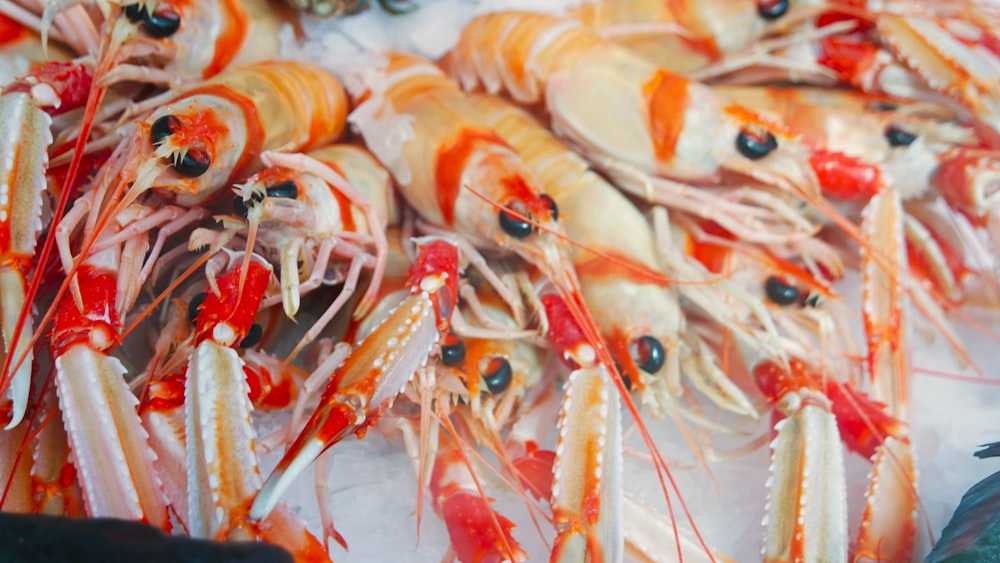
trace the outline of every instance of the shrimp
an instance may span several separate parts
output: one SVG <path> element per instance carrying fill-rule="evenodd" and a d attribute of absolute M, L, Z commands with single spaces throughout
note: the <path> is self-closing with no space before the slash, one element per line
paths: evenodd
<path fill-rule="evenodd" d="M 904 561 L 910 558 L 916 513 L 913 461 L 905 424 L 882 410 L 883 405 L 873 401 L 846 384 L 824 377 L 803 360 L 795 358 L 787 371 L 767 361 L 757 363 L 753 370 L 761 389 L 776 406 L 776 436 L 772 444 L 772 483 L 769 488 L 768 531 L 765 552 L 765 560 L 781 561 L 798 559 L 847 560 L 847 547 L 845 481 L 842 449 L 837 442 L 840 437 L 848 448 L 872 460 L 874 467 L 855 555 L 855 561 L 874 560 Z"/>
<path fill-rule="evenodd" d="M 570 16 L 598 32 L 604 37 L 626 47 L 659 66 L 680 74 L 686 74 L 714 63 L 792 25 L 816 10 L 794 0 L 741 0 L 716 2 L 640 0 L 591 0 L 570 11 Z"/>
<path fill-rule="evenodd" d="M 98 173 L 91 192 L 75 204 L 77 222 L 86 213 L 85 240 L 80 244 L 83 256 L 96 249 L 94 243 L 111 221 L 151 189 L 169 201 L 189 208 L 219 196 L 222 187 L 261 166 L 258 157 L 261 151 L 277 149 L 298 150 L 329 143 L 343 132 L 347 111 L 345 93 L 337 80 L 321 69 L 305 63 L 271 62 L 229 71 L 184 94 L 138 123 L 126 142 L 122 143 Z M 10 368 L 28 365 L 25 353 L 7 355 L 1 390 L 10 386 Z M 62 256 L 64 267 L 70 276 L 76 268 L 74 259 L 63 250 Z M 25 302 L 31 302 L 41 280 L 36 276 L 26 291 Z M 128 238 L 131 232 L 108 238 L 102 244 L 110 246 Z M 150 267 L 165 238 L 159 238 L 147 263 Z M 25 305 L 20 312 L 19 324 L 28 321 L 28 309 Z M 168 218 L 158 213 L 152 221 L 162 221 Z M 161 223 L 153 222 L 136 228 L 151 228 Z M 20 335 L 24 330 L 15 328 L 14 335 Z M 45 246 L 55 242 L 51 235 Z"/>
<path fill-rule="evenodd" d="M 503 141 L 457 87 L 437 67 L 418 57 L 393 52 L 385 55 L 387 66 L 379 72 L 361 77 L 362 88 L 355 94 L 360 103 L 350 117 L 372 150 L 393 175 L 401 193 L 434 232 L 455 231 L 470 245 L 511 251 L 539 269 L 565 297 L 568 313 L 578 320 L 599 363 L 608 373 L 616 373 L 615 365 L 584 302 L 570 259 L 558 244 L 557 208 L 552 198 L 540 191 L 538 183 L 509 144 Z M 657 451 L 645 427 L 640 426 L 644 441 L 653 453 Z M 623 382 L 617 377 L 612 380 L 622 395 L 628 395 Z M 666 473 L 663 459 L 656 452 L 658 472 Z M 640 420 L 635 404 L 626 401 L 633 418 Z M 601 541 L 591 534 L 591 548 Z M 400 145 L 397 139 L 408 139 Z"/>
<path fill-rule="evenodd" d="M 236 210 L 248 220 L 250 233 L 248 244 L 258 242 L 277 256 L 281 266 L 281 300 L 286 314 L 292 319 L 298 310 L 300 296 L 324 283 L 331 255 L 335 254 L 351 260 L 343 288 L 338 297 L 315 323 L 289 358 L 294 358 L 304 345 L 313 340 L 349 299 L 357 285 L 361 266 L 367 264 L 373 268 L 373 278 L 355 312 L 356 317 L 362 317 L 373 304 L 386 266 L 388 246 L 385 236 L 385 226 L 393 209 L 391 181 L 387 172 L 366 150 L 350 145 L 332 145 L 303 155 L 265 154 L 262 158 L 269 164 L 282 164 L 257 173 L 240 186 L 241 196 L 237 198 Z M 311 265 L 309 278 L 300 284 L 298 269 L 299 256 L 304 254 L 304 262 Z M 364 246 L 374 246 L 374 257 L 365 250 Z M 308 249 L 317 245 L 315 252 Z"/>
<path fill-rule="evenodd" d="M 317 370 L 326 373 L 330 380 L 317 409 L 267 480 L 251 506 L 250 517 L 258 519 L 265 518 L 297 476 L 325 450 L 353 433 L 361 437 L 392 403 L 396 396 L 436 349 L 447 334 L 451 315 L 458 300 L 458 257 L 456 245 L 448 241 L 437 239 L 424 244 L 416 261 L 410 268 L 407 283 L 410 292 L 392 311 L 358 346 L 341 366 L 331 373 L 329 366 L 322 364 Z"/>
<path fill-rule="evenodd" d="M 242 264 L 238 262 L 192 299 L 183 320 L 168 328 L 168 338 L 191 332 L 185 341 L 175 345 L 174 356 L 163 365 L 177 367 L 152 383 L 149 394 L 141 409 L 144 426 L 150 430 L 152 445 L 157 452 L 156 467 L 177 518 L 192 536 L 220 540 L 264 540 L 282 545 L 302 560 L 328 560 L 325 551 L 315 538 L 305 530 L 305 524 L 284 507 L 262 523 L 248 521 L 245 513 L 261 482 L 257 461 L 246 368 L 234 348 L 252 346 L 260 334 L 252 323 L 271 276 L 271 267 L 258 257 L 251 259 L 244 292 L 238 292 Z M 209 277 L 214 277 L 218 262 L 213 260 Z M 222 255 L 226 262 L 236 262 L 235 257 Z M 186 326 L 188 319 L 195 325 L 190 332 Z"/>
<path fill-rule="evenodd" d="M 573 21 L 536 13 L 506 12 L 477 17 L 466 27 L 456 48 L 448 55 L 448 68 L 466 90 L 480 85 L 490 94 L 504 89 L 516 102 L 531 104 L 544 102 L 556 133 L 570 140 L 589 160 L 613 175 L 619 183 L 649 193 L 657 191 L 655 180 L 660 177 L 704 184 L 718 183 L 726 172 L 781 187 L 811 202 L 819 196 L 816 180 L 807 165 L 808 154 L 787 132 L 710 88 L 650 64 L 624 48 L 605 41 Z M 619 112 L 595 113 L 593 107 L 621 108 Z"/>
<path fill-rule="evenodd" d="M 80 479 L 88 516 L 105 516 L 144 521 L 165 529 L 169 528 L 166 500 L 153 466 L 154 456 L 136 410 L 138 402 L 124 381 L 125 367 L 118 359 L 108 355 L 108 350 L 119 341 L 125 304 L 119 298 L 118 283 L 126 280 L 127 276 L 118 272 L 119 267 L 128 268 L 137 253 L 145 250 L 144 237 L 138 236 L 122 247 L 114 246 L 86 257 L 78 269 L 78 281 L 83 302 L 82 311 L 70 294 L 58 300 L 51 341 L 60 406 Z"/>
<path fill-rule="evenodd" d="M 691 356 L 693 351 L 682 339 L 685 319 L 673 289 L 663 287 L 656 278 L 667 278 L 655 253 L 654 233 L 647 220 L 620 192 L 597 175 L 580 159 L 525 112 L 495 98 L 475 95 L 472 100 L 498 132 L 516 148 L 565 216 L 562 223 L 569 237 L 587 247 L 600 250 L 604 256 L 592 255 L 582 248 L 571 248 L 569 252 L 579 278 L 582 292 L 625 374 L 637 388 L 661 389 L 662 385 L 650 385 L 657 373 L 678 396 L 680 362 L 683 356 Z M 700 373 L 688 373 L 698 387 L 721 406 L 745 414 L 756 414 L 746 397 L 726 379 L 714 378 L 722 370 L 715 370 L 702 377 Z M 756 334 L 739 320 L 718 307 L 710 309 L 712 315 L 752 343 L 766 341 L 767 336 Z M 608 256 L 631 263 L 631 270 L 609 261 Z M 661 403 L 667 400 L 662 398 L 652 402 Z"/>

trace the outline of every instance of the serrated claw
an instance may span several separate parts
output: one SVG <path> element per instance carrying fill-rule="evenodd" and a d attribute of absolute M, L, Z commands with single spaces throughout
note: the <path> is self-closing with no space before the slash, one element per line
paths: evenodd
<path fill-rule="evenodd" d="M 89 515 L 95 517 L 104 516 L 145 521 L 165 529 L 169 528 L 165 500 L 153 467 L 155 455 L 147 444 L 147 433 L 142 427 L 136 409 L 138 402 L 122 378 L 126 370 L 120 361 L 97 352 L 85 344 L 76 344 L 65 349 L 56 360 L 56 384 L 62 411 Z"/>

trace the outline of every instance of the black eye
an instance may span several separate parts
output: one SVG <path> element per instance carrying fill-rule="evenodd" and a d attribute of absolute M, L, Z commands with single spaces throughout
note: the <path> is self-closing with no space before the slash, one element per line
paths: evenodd
<path fill-rule="evenodd" d="M 775 20 L 785 15 L 789 8 L 789 0 L 758 0 L 758 14 L 764 19 L 770 21 Z"/>
<path fill-rule="evenodd" d="M 235 196 L 233 205 L 235 214 L 245 219 L 249 218 L 248 217 L 248 208 L 243 198 L 239 196 Z"/>
<path fill-rule="evenodd" d="M 541 198 L 547 202 L 550 210 L 551 216 L 551 221 L 558 221 L 559 214 L 557 205 L 553 198 L 546 194 L 541 194 Z"/>
<path fill-rule="evenodd" d="M 895 111 L 898 109 L 898 105 L 888 102 L 877 101 L 866 104 L 866 109 L 873 111 L 880 111 L 884 112 Z"/>
<path fill-rule="evenodd" d="M 152 124 L 150 132 L 150 139 L 153 146 L 155 147 L 161 144 L 180 127 L 180 123 L 176 116 L 168 114 L 160 117 Z"/>
<path fill-rule="evenodd" d="M 154 38 L 165 38 L 171 36 L 179 29 L 181 22 L 180 16 L 172 10 L 164 10 L 164 11 L 146 15 L 143 19 L 141 26 L 148 35 Z"/>
<path fill-rule="evenodd" d="M 502 209 L 499 213 L 499 219 L 500 225 L 504 232 L 510 236 L 517 239 L 522 239 L 531 235 L 534 231 L 534 226 L 530 223 L 517 218 Z"/>
<path fill-rule="evenodd" d="M 656 339 L 647 335 L 639 338 L 636 342 L 632 351 L 634 359 L 639 368 L 648 373 L 654 374 L 660 370 L 664 364 L 665 360 L 665 353 L 662 344 Z"/>
<path fill-rule="evenodd" d="M 440 355 L 442 363 L 448 366 L 453 367 L 460 365 L 464 361 L 466 354 L 466 348 L 462 340 L 453 335 L 449 335 L 441 348 Z"/>
<path fill-rule="evenodd" d="M 508 361 L 503 358 L 493 358 L 488 365 L 486 370 L 483 374 L 483 378 L 489 391 L 494 394 L 499 394 L 508 388 L 512 381 L 512 369 Z"/>
<path fill-rule="evenodd" d="M 408 0 L 378 0 L 381 7 L 388 13 L 392 15 L 402 15 L 410 13 L 416 10 L 418 7 L 415 2 Z"/>
<path fill-rule="evenodd" d="M 260 343 L 263 335 L 263 331 L 261 325 L 254 323 L 243 338 L 239 345 L 240 348 L 250 348 L 255 346 Z"/>
<path fill-rule="evenodd" d="M 781 279 L 775 276 L 769 276 L 765 282 L 765 292 L 768 299 L 779 306 L 786 306 L 795 303 L 800 298 L 800 291 L 796 288 L 786 283 Z"/>
<path fill-rule="evenodd" d="M 211 164 L 211 160 L 206 151 L 194 149 L 186 152 L 183 157 L 175 161 L 173 166 L 177 173 L 185 177 L 192 178 L 199 177 L 207 171 Z"/>
<path fill-rule="evenodd" d="M 759 135 L 745 131 L 741 131 L 736 138 L 736 146 L 739 152 L 745 157 L 751 160 L 759 160 L 765 157 L 777 148 L 777 141 L 771 133 L 765 131 L 763 138 Z"/>
<path fill-rule="evenodd" d="M 885 132 L 885 137 L 890 146 L 895 147 L 908 146 L 916 140 L 916 135 L 904 131 L 899 129 L 894 126 L 889 126 Z"/>
<path fill-rule="evenodd" d="M 139 4 L 130 4 L 124 7 L 124 13 L 128 20 L 135 23 L 144 18 L 147 13 L 145 7 Z"/>
<path fill-rule="evenodd" d="M 194 324 L 199 311 L 198 309 L 207 297 L 207 293 L 202 292 L 195 295 L 188 304 L 188 316 L 190 324 Z"/>
<path fill-rule="evenodd" d="M 267 197 L 275 197 L 292 199 L 296 199 L 298 195 L 298 187 L 296 183 L 292 181 L 286 181 L 267 188 L 266 189 Z"/>

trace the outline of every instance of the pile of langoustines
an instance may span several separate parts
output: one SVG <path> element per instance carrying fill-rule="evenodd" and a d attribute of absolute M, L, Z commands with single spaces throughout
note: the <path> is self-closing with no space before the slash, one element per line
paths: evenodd
<path fill-rule="evenodd" d="M 327 478 L 315 482 L 321 529 L 311 531 L 282 498 L 314 462 L 323 477 L 343 440 L 376 431 L 407 452 L 415 473 L 417 508 L 426 500 L 448 531 L 451 555 L 462 561 L 526 560 L 525 537 L 540 534 L 555 560 L 726 560 L 714 537 L 690 516 L 666 460 L 689 456 L 694 474 L 750 458 L 770 444 L 770 478 L 741 485 L 766 491 L 764 558 L 769 561 L 906 560 L 935 533 L 917 485 L 913 350 L 935 337 L 945 353 L 978 370 L 953 323 L 976 327 L 969 314 L 991 313 L 1000 296 L 994 273 L 1000 218 L 994 190 L 1000 129 L 998 10 L 966 1 L 941 4 L 766 0 L 671 3 L 625 0 L 584 2 L 557 15 L 509 11 L 472 17 L 454 48 L 436 62 L 402 51 L 369 52 L 349 62 L 319 50 L 293 61 L 279 51 L 280 30 L 304 16 L 286 6 L 259 1 L 98 3 L 44 8 L 24 0 L 0 8 L 3 94 L 0 98 L 0 328 L 4 344 L 0 470 L 6 479 L 2 510 L 138 520 L 200 538 L 275 542 L 303 561 L 326 560 L 343 545 L 380 541 L 337 533 Z M 658 476 L 657 509 L 627 494 L 625 453 Z M 515 493 L 535 523 L 516 527 L 491 498 Z M 280 429 L 256 435 L 253 409 L 285 411 Z M 848 488 L 847 456 L 866 459 L 871 483 Z M 353 14 L 363 2 L 289 3 L 313 11 Z M 442 3 L 385 2 L 388 12 L 441 10 Z M 259 454 L 281 452 L 276 469 L 261 472 Z M 680 436 L 668 452 L 654 425 Z M 745 431 L 761 419 L 774 421 L 765 435 Z M 846 300 L 838 280 L 860 279 Z"/>

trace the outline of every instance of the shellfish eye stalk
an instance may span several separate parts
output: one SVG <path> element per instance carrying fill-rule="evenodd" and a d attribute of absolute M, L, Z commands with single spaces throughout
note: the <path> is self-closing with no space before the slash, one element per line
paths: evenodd
<path fill-rule="evenodd" d="M 505 358 L 499 357 L 495 357 L 490 360 L 482 374 L 483 379 L 490 393 L 495 394 L 503 393 L 511 384 L 513 375 L 511 365 Z"/>
<path fill-rule="evenodd" d="M 510 236 L 517 239 L 523 239 L 534 233 L 534 226 L 530 223 L 516 217 L 507 211 L 502 209 L 498 214 L 500 226 L 505 233 Z M 522 216 L 528 216 L 528 213 L 524 212 L 520 209 L 515 209 L 512 207 L 506 207 Z"/>
<path fill-rule="evenodd" d="M 250 348 L 255 346 L 260 343 L 263 335 L 263 330 L 261 324 L 253 323 L 247 333 L 240 342 L 239 347 L 242 348 Z"/>
<path fill-rule="evenodd" d="M 136 23 L 143 19 L 147 11 L 141 4 L 136 3 L 124 6 L 123 13 L 130 22 Z"/>
<path fill-rule="evenodd" d="M 737 149 L 741 155 L 751 160 L 759 160 L 767 156 L 777 148 L 778 144 L 775 138 L 770 132 L 764 131 L 762 135 L 752 132 L 744 130 L 737 135 L 736 142 Z"/>
<path fill-rule="evenodd" d="M 796 288 L 788 284 L 778 277 L 774 276 L 769 276 L 764 284 L 765 293 L 768 299 L 777 305 L 782 306 L 790 305 L 798 301 L 800 297 L 800 291 Z"/>
<path fill-rule="evenodd" d="M 211 164 L 211 159 L 206 151 L 197 149 L 189 149 L 182 157 L 174 161 L 173 166 L 176 172 L 182 176 L 189 178 L 195 178 L 201 176 L 207 171 Z"/>
<path fill-rule="evenodd" d="M 541 194 L 540 198 L 544 200 L 547 204 L 550 210 L 551 216 L 551 221 L 558 221 L 559 214 L 557 205 L 554 199 L 550 196 L 546 194 Z"/>
<path fill-rule="evenodd" d="M 234 199 L 233 208 L 236 215 L 244 219 L 247 219 L 249 214 L 249 209 L 243 197 L 237 195 Z"/>
<path fill-rule="evenodd" d="M 207 297 L 207 293 L 202 292 L 195 295 L 190 301 L 188 307 L 188 318 L 190 323 L 194 324 L 199 312 L 199 308 Z"/>
<path fill-rule="evenodd" d="M 631 347 L 632 356 L 638 367 L 649 374 L 654 374 L 662 368 L 665 362 L 665 352 L 661 343 L 653 337 L 648 335 L 644 335 L 636 340 Z"/>
<path fill-rule="evenodd" d="M 275 197 L 293 199 L 297 199 L 299 191 L 296 183 L 290 180 L 288 181 L 282 182 L 266 188 L 267 197 Z"/>
<path fill-rule="evenodd" d="M 453 334 L 449 334 L 441 348 L 440 357 L 443 364 L 447 366 L 454 367 L 462 364 L 466 356 L 466 349 L 463 341 Z"/>
<path fill-rule="evenodd" d="M 152 13 L 144 12 L 143 20 L 140 26 L 149 36 L 158 39 L 166 38 L 176 33 L 181 24 L 181 19 L 178 13 L 170 9 Z"/>
<path fill-rule="evenodd" d="M 898 105 L 888 102 L 878 101 L 874 101 L 876 102 L 871 102 L 866 105 L 866 109 L 870 111 L 876 111 L 889 112 L 898 110 Z"/>
<path fill-rule="evenodd" d="M 758 13 L 764 20 L 771 21 L 778 19 L 785 15 L 789 9 L 790 1 L 788 0 L 758 0 L 757 9 Z"/>
<path fill-rule="evenodd" d="M 885 132 L 885 138 L 890 146 L 895 147 L 910 146 L 916 139 L 916 135 L 907 132 L 890 125 Z"/>
<path fill-rule="evenodd" d="M 180 123 L 177 117 L 171 114 L 167 114 L 157 119 L 152 125 L 150 131 L 150 141 L 154 147 L 160 145 L 180 127 Z"/>

